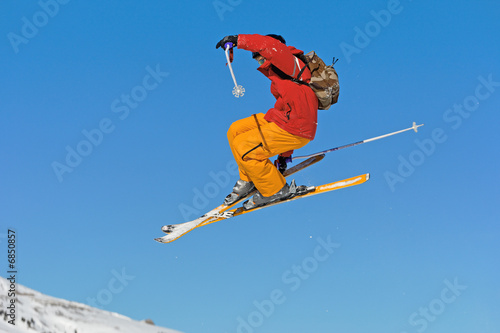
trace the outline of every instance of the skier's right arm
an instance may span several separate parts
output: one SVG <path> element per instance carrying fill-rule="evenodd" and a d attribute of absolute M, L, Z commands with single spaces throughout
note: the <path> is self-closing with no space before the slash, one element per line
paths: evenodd
<path fill-rule="evenodd" d="M 238 37 L 238 48 L 253 52 L 257 52 L 263 57 L 288 75 L 293 75 L 296 64 L 295 61 L 295 57 L 286 45 L 270 36 L 264 36 L 257 34 L 240 34 Z"/>

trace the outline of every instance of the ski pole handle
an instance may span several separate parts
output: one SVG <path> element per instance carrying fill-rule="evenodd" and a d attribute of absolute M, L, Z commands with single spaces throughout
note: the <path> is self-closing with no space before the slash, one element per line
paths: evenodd
<path fill-rule="evenodd" d="M 232 42 L 228 42 L 224 44 L 224 49 L 227 50 L 234 47 L 234 44 Z"/>

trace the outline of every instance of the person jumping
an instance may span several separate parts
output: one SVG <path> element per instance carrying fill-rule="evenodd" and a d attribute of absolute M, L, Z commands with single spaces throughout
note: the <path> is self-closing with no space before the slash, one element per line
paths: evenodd
<path fill-rule="evenodd" d="M 233 187 L 233 191 L 225 198 L 224 205 L 230 205 L 242 197 L 246 196 L 255 189 L 259 190 L 252 198 L 243 204 L 245 210 L 261 206 L 290 197 L 293 193 L 282 174 L 286 168 L 286 163 L 291 160 L 293 150 L 301 148 L 314 139 L 317 125 L 318 100 L 313 90 L 307 85 L 294 82 L 290 77 L 309 83 L 311 74 L 306 65 L 298 57 L 304 52 L 292 46 L 287 46 L 284 38 L 279 35 L 240 34 L 225 37 L 216 44 L 216 48 L 224 47 L 226 43 L 232 43 L 235 47 L 252 52 L 252 56 L 259 64 L 258 70 L 271 80 L 271 92 L 276 99 L 276 104 L 265 113 L 258 113 L 233 123 L 227 132 L 228 142 L 239 169 L 239 179 Z M 268 158 L 279 155 L 274 164 Z"/>

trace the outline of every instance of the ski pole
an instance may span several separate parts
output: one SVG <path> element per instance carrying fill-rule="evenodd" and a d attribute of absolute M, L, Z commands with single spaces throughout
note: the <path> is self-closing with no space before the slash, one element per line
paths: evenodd
<path fill-rule="evenodd" d="M 414 121 L 412 127 L 398 131 L 379 136 L 364 140 L 349 144 L 329 149 L 312 154 L 308 155 L 293 157 L 292 160 L 309 158 L 315 156 L 324 154 L 342 149 L 354 146 L 373 141 L 388 137 L 394 135 L 401 133 L 406 131 L 413 130 L 418 133 L 418 127 L 420 127 L 424 125 L 424 124 L 417 125 Z"/>
<path fill-rule="evenodd" d="M 232 92 L 234 96 L 238 98 L 239 97 L 244 95 L 245 89 L 240 85 L 238 85 L 231 65 L 231 62 L 228 51 L 233 47 L 233 43 L 229 42 L 224 45 L 225 49 L 225 53 L 227 61 L 230 71 L 232 77 L 235 85 Z"/>

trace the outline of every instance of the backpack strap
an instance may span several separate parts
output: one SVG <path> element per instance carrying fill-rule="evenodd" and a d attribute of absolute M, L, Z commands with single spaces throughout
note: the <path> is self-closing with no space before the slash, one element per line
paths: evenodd
<path fill-rule="evenodd" d="M 307 82 L 300 80 L 300 78 L 309 64 L 305 63 L 304 67 L 301 69 L 296 78 L 285 73 L 280 69 L 273 64 L 271 64 L 271 67 L 274 72 L 281 78 L 286 80 L 290 80 L 298 84 L 310 85 Z M 298 59 L 299 58 L 295 57 L 298 66 Z"/>
<path fill-rule="evenodd" d="M 308 65 L 306 62 L 303 68 L 302 68 L 298 74 L 296 81 L 297 80 L 298 80 L 302 82 L 304 81 L 300 80 L 301 77 L 305 70 L 308 66 Z M 297 66 L 300 66 L 298 58 L 296 56 L 295 60 L 296 59 Z"/>

